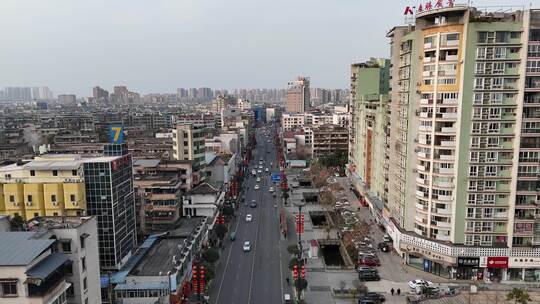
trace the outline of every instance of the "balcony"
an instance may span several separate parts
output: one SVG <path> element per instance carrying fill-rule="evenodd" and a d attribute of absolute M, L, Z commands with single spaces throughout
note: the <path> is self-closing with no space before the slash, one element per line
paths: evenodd
<path fill-rule="evenodd" d="M 431 224 L 434 225 L 439 228 L 445 228 L 450 229 L 451 227 L 451 223 L 447 222 L 437 221 L 431 221 Z"/>
<path fill-rule="evenodd" d="M 418 164 L 416 168 L 417 168 L 418 171 L 427 171 L 425 166 L 421 165 Z"/>
<path fill-rule="evenodd" d="M 454 161 L 455 159 L 455 155 L 449 154 L 440 154 L 439 157 L 440 160 L 450 161 Z"/>
<path fill-rule="evenodd" d="M 438 208 L 432 208 L 432 213 L 435 213 L 443 215 L 450 215 L 452 214 L 452 210 L 448 209 Z"/>
<path fill-rule="evenodd" d="M 416 193 L 417 197 L 423 198 L 427 198 L 428 195 L 422 191 L 418 190 L 416 190 Z"/>
<path fill-rule="evenodd" d="M 424 178 L 417 177 L 416 180 L 417 184 L 424 185 L 428 186 L 426 185 L 428 185 L 427 180 L 423 179 Z"/>
<path fill-rule="evenodd" d="M 421 229 L 415 228 L 414 229 L 414 233 L 416 233 L 416 234 L 421 236 L 423 235 L 423 231 Z"/>
<path fill-rule="evenodd" d="M 428 211 L 428 207 L 424 205 L 417 203 L 416 202 L 415 206 L 417 210 L 425 211 L 426 212 Z"/>
<path fill-rule="evenodd" d="M 440 144 L 440 146 L 449 147 L 455 147 L 455 141 L 441 141 Z"/>
<path fill-rule="evenodd" d="M 431 126 L 420 126 L 418 127 L 419 131 L 426 132 L 431 132 L 432 128 Z M 425 145 L 426 144 L 426 140 L 425 139 L 424 140 L 420 140 L 418 141 Z"/>
<path fill-rule="evenodd" d="M 429 49 L 434 48 L 434 47 L 433 43 L 429 42 L 430 43 L 424 43 L 424 49 Z"/>
<path fill-rule="evenodd" d="M 427 224 L 427 218 L 416 215 L 415 217 L 415 221 L 418 221 L 416 222 Z"/>
<path fill-rule="evenodd" d="M 424 57 L 423 60 L 424 63 L 428 63 L 435 62 L 435 57 Z"/>
<path fill-rule="evenodd" d="M 427 112 L 421 112 L 419 115 L 420 118 L 431 118 L 432 116 L 432 114 Z"/>
<path fill-rule="evenodd" d="M 442 127 L 441 129 L 441 133 L 446 133 L 455 134 L 456 132 L 456 128 L 452 127 Z"/>
<path fill-rule="evenodd" d="M 423 105 L 428 105 L 433 104 L 433 100 L 432 99 L 422 98 L 424 99 L 420 99 L 420 104 Z"/>
<path fill-rule="evenodd" d="M 428 153 L 422 152 L 418 152 L 417 155 L 419 158 L 423 158 L 425 159 L 430 158 L 430 154 Z"/>
<path fill-rule="evenodd" d="M 507 219 L 508 215 L 508 213 L 506 212 L 498 212 L 493 215 L 493 218 L 500 219 Z"/>
<path fill-rule="evenodd" d="M 445 61 L 456 61 L 458 60 L 458 56 L 456 55 L 447 55 L 445 59 Z"/>
<path fill-rule="evenodd" d="M 438 173 L 445 174 L 453 174 L 454 172 L 453 170 L 455 169 L 451 168 L 440 168 Z"/>
<path fill-rule="evenodd" d="M 442 100 L 442 104 L 447 105 L 457 105 L 458 103 L 458 99 L 454 98 L 447 98 L 449 99 L 444 99 Z"/>
<path fill-rule="evenodd" d="M 442 118 L 445 119 L 457 119 L 457 113 L 442 113 Z"/>
<path fill-rule="evenodd" d="M 434 199 L 440 200 L 438 201 L 442 201 L 451 202 L 452 200 L 452 196 L 439 195 Z"/>
<path fill-rule="evenodd" d="M 453 183 L 451 182 L 435 181 L 433 181 L 433 186 L 436 187 L 449 188 L 453 188 Z"/>

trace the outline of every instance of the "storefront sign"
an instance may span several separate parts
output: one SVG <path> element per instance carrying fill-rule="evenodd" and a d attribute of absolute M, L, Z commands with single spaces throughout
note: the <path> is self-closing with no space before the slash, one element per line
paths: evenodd
<path fill-rule="evenodd" d="M 478 267 L 480 264 L 480 258 L 476 257 L 458 257 L 457 261 L 458 267 Z"/>
<path fill-rule="evenodd" d="M 436 9 L 440 9 L 444 7 L 446 2 L 446 7 L 450 8 L 454 6 L 454 0 L 436 0 L 434 1 L 428 1 L 424 3 L 421 3 L 417 6 L 409 6 L 405 7 L 404 14 L 405 16 L 409 15 L 413 15 L 416 13 L 420 13 L 430 11 Z"/>
<path fill-rule="evenodd" d="M 487 260 L 487 267 L 490 268 L 508 268 L 508 257 L 488 257 Z"/>
<path fill-rule="evenodd" d="M 522 267 L 527 268 L 540 268 L 540 258 L 534 258 L 524 257 L 526 258 L 520 257 L 510 257 L 509 260 L 509 267 L 512 268 Z"/>

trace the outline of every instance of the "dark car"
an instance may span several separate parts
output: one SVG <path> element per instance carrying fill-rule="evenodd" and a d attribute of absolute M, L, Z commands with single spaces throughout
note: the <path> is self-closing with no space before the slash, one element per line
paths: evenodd
<path fill-rule="evenodd" d="M 371 299 L 362 299 L 362 298 L 358 300 L 358 304 L 380 304 L 380 301 L 375 300 Z"/>
<path fill-rule="evenodd" d="M 250 207 L 252 208 L 256 208 L 257 207 L 257 203 L 255 202 L 251 202 Z"/>
<path fill-rule="evenodd" d="M 372 267 L 366 266 L 360 266 L 358 267 L 357 268 L 357 272 L 362 273 L 377 273 L 378 271 L 377 269 Z"/>
<path fill-rule="evenodd" d="M 380 276 L 376 273 L 359 273 L 358 277 L 360 281 L 378 281 L 380 280 Z"/>
<path fill-rule="evenodd" d="M 389 244 L 385 242 L 382 242 L 378 244 L 378 249 L 383 252 L 389 252 Z"/>
<path fill-rule="evenodd" d="M 376 292 L 368 292 L 368 293 L 362 296 L 361 299 L 370 299 L 375 300 L 381 302 L 385 302 L 385 298 L 384 295 L 381 294 Z"/>

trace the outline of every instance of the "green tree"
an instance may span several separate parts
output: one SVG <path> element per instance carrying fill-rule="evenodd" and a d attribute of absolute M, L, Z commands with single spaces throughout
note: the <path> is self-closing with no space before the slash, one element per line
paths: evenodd
<path fill-rule="evenodd" d="M 231 217 L 234 213 L 234 208 L 232 206 L 228 205 L 223 208 L 223 215 Z"/>
<path fill-rule="evenodd" d="M 298 268 L 298 271 L 300 271 L 301 266 L 304 265 L 304 261 L 302 260 L 298 260 L 297 257 L 293 257 L 289 262 L 289 268 L 292 272 L 295 264 Z"/>
<path fill-rule="evenodd" d="M 217 224 L 215 228 L 215 232 L 217 236 L 219 239 L 223 239 L 225 236 L 228 230 L 228 228 L 223 224 Z"/>
<path fill-rule="evenodd" d="M 294 283 L 295 287 L 301 289 L 299 290 L 303 290 L 307 288 L 308 284 L 307 280 L 302 278 L 298 278 L 300 279 L 296 279 Z"/>
<path fill-rule="evenodd" d="M 528 301 L 531 301 L 529 294 L 520 288 L 514 288 L 507 294 L 506 299 L 509 300 L 509 301 L 513 299 L 515 304 L 526 304 L 530 302 Z"/>
<path fill-rule="evenodd" d="M 297 244 L 291 244 L 293 245 L 289 245 L 287 248 L 288 253 L 292 255 L 298 255 L 299 251 Z"/>
<path fill-rule="evenodd" d="M 202 253 L 202 259 L 205 261 L 213 264 L 214 263 L 219 259 L 219 255 L 220 256 L 218 251 L 212 248 L 210 248 L 208 249 Z"/>
<path fill-rule="evenodd" d="M 203 262 L 199 265 L 202 266 L 204 266 L 205 271 L 205 275 L 206 281 L 207 283 L 212 280 L 215 276 L 215 268 L 214 264 L 207 262 Z"/>
<path fill-rule="evenodd" d="M 24 221 L 22 217 L 19 215 L 15 215 L 11 220 L 11 222 L 12 230 L 19 231 L 23 230 Z"/>

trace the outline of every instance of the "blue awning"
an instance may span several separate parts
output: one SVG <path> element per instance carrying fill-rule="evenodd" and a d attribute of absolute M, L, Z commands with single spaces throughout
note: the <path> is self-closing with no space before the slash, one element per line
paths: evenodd
<path fill-rule="evenodd" d="M 27 276 L 31 278 L 41 279 L 44 280 L 52 274 L 56 270 L 62 266 L 69 262 L 69 260 L 67 256 L 63 254 L 59 253 L 54 253 L 48 256 L 26 272 Z"/>

